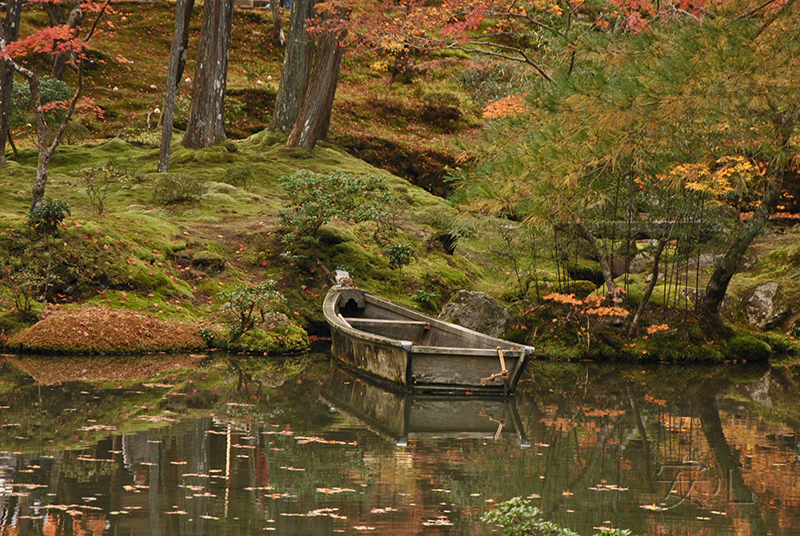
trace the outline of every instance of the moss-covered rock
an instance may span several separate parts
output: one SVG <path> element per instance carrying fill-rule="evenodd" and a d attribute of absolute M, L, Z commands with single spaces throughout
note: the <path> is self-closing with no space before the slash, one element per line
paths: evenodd
<path fill-rule="evenodd" d="M 728 356 L 733 359 L 743 359 L 749 361 L 758 361 L 767 360 L 772 354 L 772 349 L 768 343 L 764 341 L 748 335 L 740 335 L 732 338 L 728 341 Z"/>
<path fill-rule="evenodd" d="M 237 340 L 228 344 L 228 350 L 269 354 L 293 353 L 305 351 L 309 345 L 308 333 L 299 326 L 292 325 L 290 326 L 277 327 L 272 331 L 266 331 L 256 328 L 247 331 Z"/>

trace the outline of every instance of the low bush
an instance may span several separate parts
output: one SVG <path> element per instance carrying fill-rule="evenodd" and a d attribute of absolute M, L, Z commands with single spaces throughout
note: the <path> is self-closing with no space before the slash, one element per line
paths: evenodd
<path fill-rule="evenodd" d="M 199 200 L 203 193 L 203 187 L 197 180 L 190 176 L 183 174 L 171 173 L 157 174 L 152 194 L 154 203 L 161 205 L 166 205 L 176 203 Z"/>
<path fill-rule="evenodd" d="M 224 182 L 244 189 L 249 191 L 253 185 L 255 177 L 251 166 L 247 165 L 240 165 L 227 167 L 225 171 Z"/>

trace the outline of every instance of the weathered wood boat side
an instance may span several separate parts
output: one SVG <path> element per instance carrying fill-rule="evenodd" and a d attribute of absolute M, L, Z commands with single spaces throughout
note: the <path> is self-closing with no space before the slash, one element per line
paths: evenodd
<path fill-rule="evenodd" d="M 529 446 L 514 397 L 480 396 L 452 396 L 444 397 L 433 394 L 401 394 L 387 390 L 368 380 L 362 380 L 347 370 L 334 366 L 320 396 L 321 400 L 334 409 L 379 435 L 400 444 L 407 442 L 411 438 L 440 437 L 492 439 L 514 438 L 521 447 Z"/>
<path fill-rule="evenodd" d="M 345 365 L 380 382 L 389 383 L 396 389 L 421 391 L 456 390 L 479 392 L 508 393 L 513 391 L 534 348 L 498 339 L 440 320 L 392 303 L 363 290 L 336 286 L 327 294 L 323 307 L 324 314 L 331 327 L 333 356 Z M 504 365 L 506 373 L 501 374 Z"/>

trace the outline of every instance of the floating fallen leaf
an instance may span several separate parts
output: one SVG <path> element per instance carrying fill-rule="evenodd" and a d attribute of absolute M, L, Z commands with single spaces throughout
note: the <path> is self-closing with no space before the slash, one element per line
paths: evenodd
<path fill-rule="evenodd" d="M 443 516 L 439 516 L 438 518 L 432 519 L 427 520 L 421 523 L 424 526 L 453 526 L 453 524 L 447 517 Z"/>
<path fill-rule="evenodd" d="M 316 491 L 320 493 L 330 494 L 334 494 L 348 492 L 355 492 L 356 490 L 349 488 L 343 488 L 335 487 L 333 488 L 316 488 Z"/>
<path fill-rule="evenodd" d="M 598 491 L 618 491 L 620 492 L 625 491 L 629 491 L 627 487 L 623 488 L 615 484 L 608 485 L 604 484 L 599 484 L 588 488 L 589 490 Z"/>
<path fill-rule="evenodd" d="M 372 508 L 371 513 L 376 514 L 382 514 L 390 512 L 394 512 L 398 511 L 397 509 L 390 507 L 380 508 L 374 507 L 376 508 Z"/>

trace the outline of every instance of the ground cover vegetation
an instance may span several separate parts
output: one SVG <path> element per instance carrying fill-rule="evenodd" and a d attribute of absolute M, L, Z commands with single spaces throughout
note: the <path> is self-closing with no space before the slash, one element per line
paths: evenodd
<path fill-rule="evenodd" d="M 305 334 L 325 335 L 319 305 L 334 269 L 347 269 L 359 285 L 433 312 L 461 287 L 489 291 L 512 308 L 520 320 L 508 338 L 536 344 L 546 356 L 676 360 L 756 359 L 791 350 L 800 311 L 793 310 L 798 244 L 790 228 L 777 250 L 762 236 L 773 218 L 792 221 L 797 180 L 797 9 L 791 1 L 758 5 L 737 1 L 703 4 L 602 2 L 508 4 L 453 1 L 434 6 L 410 3 L 401 7 L 333 0 L 320 3 L 298 1 L 284 20 L 285 50 L 273 31 L 274 11 L 234 9 L 215 30 L 193 2 L 157 3 L 144 13 L 133 5 L 100 3 L 42 10 L 8 1 L 4 26 L 2 90 L 17 96 L 3 100 L 2 141 L 10 141 L 0 173 L 0 267 L 5 308 L 0 319 L 3 341 L 44 315 L 52 322 L 77 316 L 53 312 L 91 306 L 94 317 L 112 319 L 119 307 L 197 326 L 208 345 L 261 353 L 296 351 L 308 344 Z M 751 320 L 748 311 L 766 279 L 772 288 L 764 322 Z M 36 233 L 40 208 L 61 208 L 51 231 Z M 753 242 L 771 252 L 766 261 L 747 266 Z M 85 351 L 79 337 L 59 342 L 59 351 Z M 16 71 L 27 84 L 5 82 Z"/>

